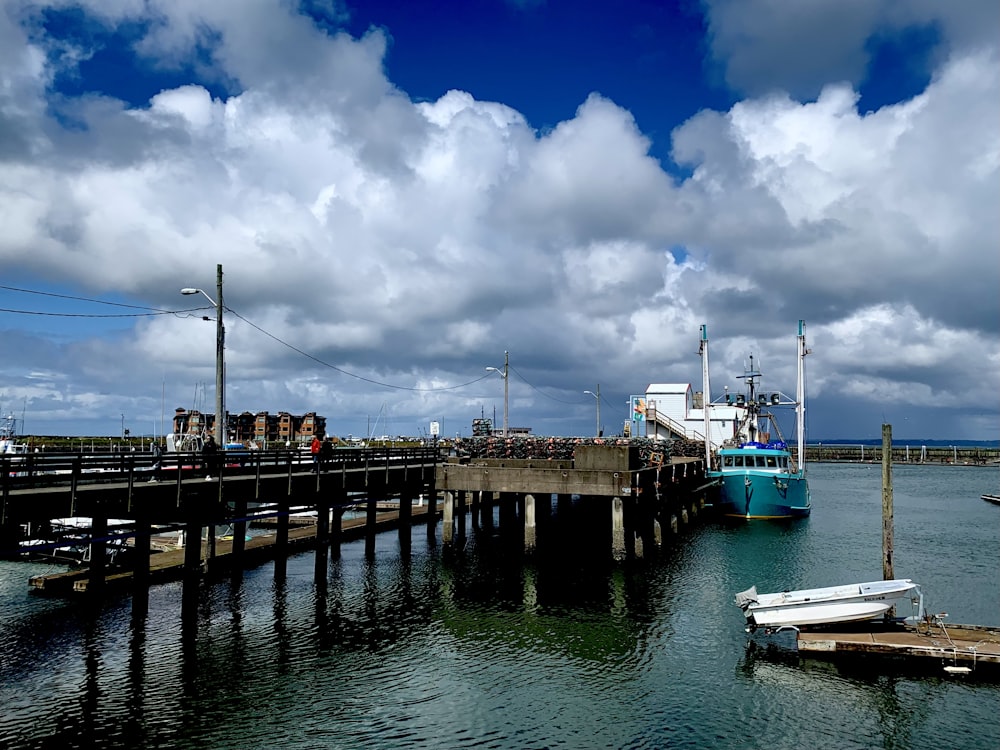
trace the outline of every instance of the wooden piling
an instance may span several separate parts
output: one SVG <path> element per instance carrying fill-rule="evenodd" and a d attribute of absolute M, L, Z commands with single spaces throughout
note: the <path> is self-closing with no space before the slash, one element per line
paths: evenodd
<path fill-rule="evenodd" d="M 883 453 L 882 468 L 882 526 L 883 580 L 894 580 L 893 551 L 893 501 L 891 452 L 892 438 L 892 430 L 890 424 L 882 424 Z"/>

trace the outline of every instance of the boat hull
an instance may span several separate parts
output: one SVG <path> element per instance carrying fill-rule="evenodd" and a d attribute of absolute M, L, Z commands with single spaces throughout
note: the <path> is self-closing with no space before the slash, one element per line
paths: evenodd
<path fill-rule="evenodd" d="M 747 620 L 751 627 L 773 627 L 819 625 L 865 621 L 883 618 L 893 607 L 908 608 L 919 599 L 919 586 L 908 579 L 902 579 L 824 588 L 757 595 L 754 589 L 740 595 Z"/>
<path fill-rule="evenodd" d="M 718 479 L 718 495 L 715 505 L 721 516 L 745 519 L 778 519 L 807 517 L 811 511 L 811 500 L 807 479 L 802 474 L 778 474 L 748 470 L 736 473 L 715 472 L 708 477 Z"/>

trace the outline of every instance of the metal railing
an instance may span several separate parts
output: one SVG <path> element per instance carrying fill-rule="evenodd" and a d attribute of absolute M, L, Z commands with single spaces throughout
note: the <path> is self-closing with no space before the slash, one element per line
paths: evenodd
<path fill-rule="evenodd" d="M 16 489 L 108 483 L 157 479 L 161 481 L 181 480 L 220 474 L 226 477 L 251 476 L 314 471 L 315 465 L 312 455 L 307 451 L 281 449 L 273 450 L 222 451 L 212 454 L 189 452 L 171 452 L 162 454 L 157 467 L 157 458 L 149 452 L 132 452 L 97 454 L 77 452 L 13 454 L 0 454 L 0 485 L 5 493 Z M 372 447 L 368 448 L 338 448 L 321 461 L 320 472 L 340 471 L 346 468 L 421 463 L 437 463 L 441 458 L 441 450 L 431 447 L 410 447 L 404 448 Z"/>

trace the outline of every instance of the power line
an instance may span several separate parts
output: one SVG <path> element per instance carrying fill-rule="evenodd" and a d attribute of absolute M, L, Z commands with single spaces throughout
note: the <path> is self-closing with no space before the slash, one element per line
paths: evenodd
<path fill-rule="evenodd" d="M 147 311 L 139 313 L 104 314 L 60 313 L 0 308 L 0 312 L 15 314 L 52 317 L 105 319 L 112 318 L 129 318 L 152 317 L 164 315 L 185 315 L 215 309 L 207 306 L 178 310 L 170 310 L 110 301 L 0 285 L 0 289 L 23 293 Z M 378 386 L 398 390 L 417 392 L 443 392 L 456 390 L 473 385 L 489 377 L 488 373 L 469 381 L 457 385 L 429 388 L 396 385 L 372 379 L 349 371 L 323 360 L 300 349 L 257 325 L 228 306 L 224 306 L 224 310 L 233 315 L 257 331 L 289 349 L 321 366 L 334 370 L 349 377 Z M 520 373 L 514 367 L 510 367 L 522 382 L 540 395 L 555 402 L 574 406 L 578 402 L 559 399 L 544 392 L 530 382 Z"/>
<path fill-rule="evenodd" d="M 300 349 L 263 329 L 228 307 L 223 308 L 256 330 L 280 344 L 320 365 L 336 371 L 347 376 L 372 384 L 397 390 L 420 392 L 440 392 L 460 389 L 481 381 L 490 376 L 488 373 L 470 381 L 457 385 L 435 388 L 425 388 L 395 385 L 368 378 L 351 372 L 320 359 Z"/>
<path fill-rule="evenodd" d="M 199 307 L 180 310 L 166 310 L 158 308 L 62 294 L 32 290 L 4 285 L 0 285 L 0 289 L 17 292 L 90 303 L 147 311 L 142 313 L 114 314 L 57 313 L 4 308 L 0 308 L 0 312 L 16 314 L 56 317 L 104 318 L 149 317 L 159 315 L 171 315 L 186 314 L 211 309 L 210 307 Z"/>

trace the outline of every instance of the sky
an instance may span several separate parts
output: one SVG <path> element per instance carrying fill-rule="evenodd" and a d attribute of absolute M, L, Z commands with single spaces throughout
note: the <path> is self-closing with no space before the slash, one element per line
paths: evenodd
<path fill-rule="evenodd" d="M 630 399 L 652 383 L 688 383 L 701 390 L 700 325 L 709 326 L 713 399 L 738 388 L 749 354 L 762 367 L 764 388 L 795 394 L 797 321 L 807 326 L 807 439 L 877 438 L 887 422 L 898 439 L 1000 439 L 1000 5 L 993 0 L 705 0 L 594 2 L 587 0 L 470 0 L 429 5 L 396 0 L 0 0 L 0 410 L 17 418 L 23 435 L 160 435 L 176 408 L 215 410 L 217 266 L 222 265 L 227 411 L 318 412 L 334 435 L 426 435 L 437 421 L 442 436 L 469 435 L 475 417 L 502 419 L 505 383 L 500 375 L 507 355 L 509 424 L 542 435 L 593 435 L 598 404 L 604 434 L 621 433 Z"/>

